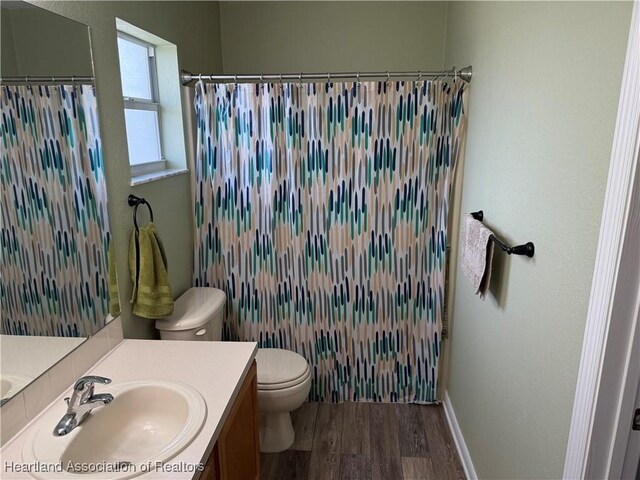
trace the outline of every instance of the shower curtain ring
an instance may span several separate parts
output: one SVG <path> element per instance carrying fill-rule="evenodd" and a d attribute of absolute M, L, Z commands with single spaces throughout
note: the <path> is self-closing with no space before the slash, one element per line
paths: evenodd
<path fill-rule="evenodd" d="M 282 73 L 280 73 L 279 78 L 280 83 L 282 84 L 283 82 Z"/>
<path fill-rule="evenodd" d="M 387 83 L 391 82 L 390 81 L 390 74 L 388 70 L 386 73 L 387 79 Z"/>
<path fill-rule="evenodd" d="M 357 72 L 357 76 L 356 74 L 358 85 L 360 82 L 360 72 Z"/>
<path fill-rule="evenodd" d="M 331 76 L 330 72 L 327 72 L 328 83 L 331 83 Z"/>
<path fill-rule="evenodd" d="M 421 81 L 422 73 L 421 71 L 418 72 L 418 76 L 417 80 L 418 82 Z"/>

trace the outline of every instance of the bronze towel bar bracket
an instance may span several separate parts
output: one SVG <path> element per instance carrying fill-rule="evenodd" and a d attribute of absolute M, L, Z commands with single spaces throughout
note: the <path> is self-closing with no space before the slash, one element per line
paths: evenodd
<path fill-rule="evenodd" d="M 530 258 L 534 257 L 535 250 L 533 242 L 528 242 L 524 244 L 511 247 L 507 245 L 499 239 L 494 235 L 491 235 L 490 239 L 497 245 L 501 248 L 500 249 L 510 255 L 512 254 L 517 255 L 524 255 Z M 476 212 L 472 212 L 471 214 L 473 218 L 481 222 L 483 221 L 484 215 L 482 210 Z"/>
<path fill-rule="evenodd" d="M 146 200 L 145 198 L 138 197 L 132 194 L 128 195 L 128 205 L 134 208 L 133 215 L 133 221 L 136 232 L 138 232 L 139 229 L 137 221 L 137 212 L 138 206 L 142 204 L 146 205 L 149 211 L 150 221 L 153 222 L 153 212 L 150 204 Z"/>

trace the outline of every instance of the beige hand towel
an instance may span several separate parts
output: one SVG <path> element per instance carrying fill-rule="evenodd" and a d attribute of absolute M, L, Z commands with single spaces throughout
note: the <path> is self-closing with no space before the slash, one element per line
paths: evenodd
<path fill-rule="evenodd" d="M 491 273 L 493 250 L 493 242 L 489 240 L 492 232 L 479 221 L 474 219 L 470 214 L 466 214 L 462 243 L 461 267 L 465 276 L 471 281 L 475 294 L 479 294 L 483 300 L 489 288 Z"/>

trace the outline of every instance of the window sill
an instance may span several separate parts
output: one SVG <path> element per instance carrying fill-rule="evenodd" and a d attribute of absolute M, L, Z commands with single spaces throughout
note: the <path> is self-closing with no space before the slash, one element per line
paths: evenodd
<path fill-rule="evenodd" d="M 144 184 L 163 179 L 175 176 L 189 173 L 189 169 L 169 169 L 151 173 L 134 176 L 131 179 L 130 185 L 135 186 Z"/>

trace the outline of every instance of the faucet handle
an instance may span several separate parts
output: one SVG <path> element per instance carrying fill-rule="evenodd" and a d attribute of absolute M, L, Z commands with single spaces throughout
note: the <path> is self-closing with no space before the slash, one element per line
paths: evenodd
<path fill-rule="evenodd" d="M 94 375 L 84 376 L 77 380 L 74 386 L 74 391 L 83 391 L 87 387 L 92 387 L 95 383 L 104 384 L 110 384 L 112 380 L 108 378 Z"/>

